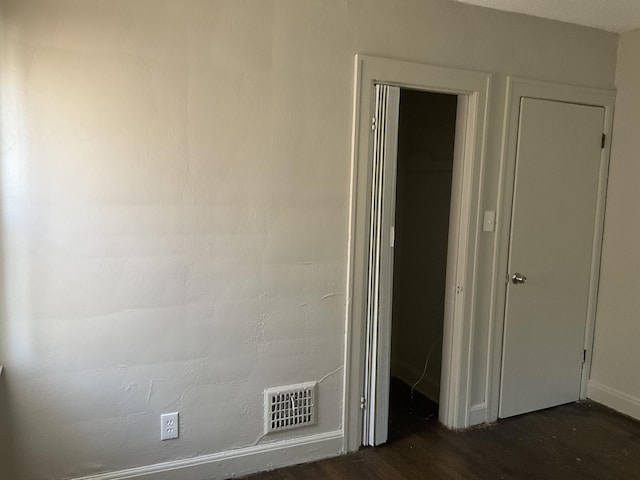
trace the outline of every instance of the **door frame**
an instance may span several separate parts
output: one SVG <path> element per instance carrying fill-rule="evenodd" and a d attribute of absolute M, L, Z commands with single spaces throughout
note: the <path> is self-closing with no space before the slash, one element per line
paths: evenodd
<path fill-rule="evenodd" d="M 489 352 L 490 356 L 487 405 L 488 409 L 488 421 L 496 421 L 499 414 L 503 345 L 510 237 L 520 108 L 521 98 L 525 97 L 601 107 L 605 109 L 603 132 L 606 136 L 601 158 L 596 211 L 590 281 L 584 344 L 586 352 L 582 373 L 580 398 L 585 399 L 591 367 L 603 234 L 614 109 L 616 91 L 582 87 L 532 80 L 508 75 L 507 80 L 498 198 L 497 203 L 501 212 L 496 223 L 497 228 L 494 243 L 494 251 L 502 253 L 495 258 L 492 274 L 493 282 L 490 316 L 491 320 Z"/>
<path fill-rule="evenodd" d="M 491 74 L 368 56 L 355 55 L 354 111 L 352 137 L 352 150 L 347 293 L 343 419 L 344 437 L 343 451 L 355 451 L 362 445 L 364 374 L 366 343 L 367 262 L 369 246 L 372 159 L 371 122 L 373 115 L 375 82 L 412 89 L 463 96 L 466 100 L 466 126 L 459 171 L 453 185 L 448 265 L 453 264 L 454 276 L 448 275 L 448 303 L 451 313 L 445 317 L 440 415 L 441 422 L 450 428 L 466 428 L 474 421 L 470 403 L 471 354 L 474 320 L 475 286 L 479 233 L 481 229 L 481 200 L 485 152 L 489 94 L 491 81 Z"/>

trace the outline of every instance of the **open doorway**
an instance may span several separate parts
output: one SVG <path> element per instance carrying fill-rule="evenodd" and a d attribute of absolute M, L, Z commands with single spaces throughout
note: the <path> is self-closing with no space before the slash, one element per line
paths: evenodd
<path fill-rule="evenodd" d="M 389 420 L 389 438 L 394 439 L 423 426 L 426 420 L 438 418 L 442 361 L 448 247 L 458 96 L 454 95 L 407 89 L 401 89 L 398 122 L 398 132 L 393 283 Z"/>
<path fill-rule="evenodd" d="M 356 83 L 354 109 L 350 228 L 350 244 L 348 262 L 347 332 L 345 358 L 348 369 L 345 374 L 344 444 L 346 451 L 354 451 L 360 447 L 381 445 L 388 440 L 391 363 L 393 264 L 400 91 L 407 89 L 457 96 L 454 155 L 451 188 L 442 351 L 442 362 L 438 420 L 447 428 L 458 429 L 486 421 L 486 407 L 471 398 L 472 350 L 478 238 L 480 230 L 480 195 L 484 158 L 490 74 L 366 56 L 356 55 L 355 62 Z"/>
<path fill-rule="evenodd" d="M 410 382 L 409 395 L 393 394 L 393 400 L 411 400 L 409 405 L 399 403 L 396 413 L 410 413 L 410 417 L 419 418 L 415 405 L 422 399 L 417 389 L 426 378 L 434 351 L 439 345 L 441 369 L 437 367 L 432 384 L 439 390 L 444 408 L 429 408 L 438 411 L 439 420 L 448 419 L 452 400 L 457 402 L 456 393 L 451 391 L 451 367 L 455 358 L 455 319 L 465 288 L 459 283 L 460 261 L 464 261 L 459 241 L 463 231 L 460 217 L 463 188 L 463 148 L 466 132 L 468 96 L 415 89 L 413 96 L 407 88 L 378 84 L 376 90 L 375 116 L 373 122 L 372 192 L 371 196 L 367 309 L 367 353 L 365 367 L 365 380 L 363 444 L 379 445 L 388 441 L 389 429 L 392 370 L 392 319 L 394 312 L 394 275 L 400 288 L 409 286 L 410 295 L 400 296 L 395 304 L 396 316 L 424 319 L 399 323 L 404 334 L 396 334 L 396 353 L 410 350 L 403 342 L 403 338 L 414 347 L 414 357 L 425 355 L 415 345 L 415 339 L 429 330 L 422 327 L 432 322 L 435 327 L 422 367 L 411 366 L 416 360 L 404 361 L 405 378 L 394 377 L 394 386 L 403 391 Z M 446 246 L 436 255 L 440 264 L 444 263 L 444 274 L 433 274 L 431 284 L 437 284 L 435 310 L 442 310 L 442 315 L 431 315 L 437 321 L 425 323 L 424 318 L 429 309 L 418 307 L 405 310 L 409 297 L 417 303 L 424 302 L 426 271 L 442 271 L 418 258 L 432 258 L 424 253 L 426 246 L 435 252 L 435 245 L 425 245 L 425 235 L 434 234 L 436 216 L 446 221 L 437 238 Z M 397 215 L 405 217 L 401 239 L 405 251 L 396 273 L 396 227 Z M 401 91 L 404 95 L 403 167 L 398 166 L 400 130 Z M 449 107 L 449 121 L 444 123 L 437 111 Z M 398 195 L 397 176 L 403 174 L 403 184 Z M 404 358 L 398 353 L 395 366 L 401 368 Z M 429 196 L 443 190 L 445 195 L 433 195 L 440 201 L 429 201 Z M 431 186 L 423 182 L 432 173 Z M 436 149 L 446 151 L 446 157 L 436 153 Z M 440 177 L 438 171 L 445 172 L 445 183 Z M 433 219 L 425 212 L 433 208 Z M 434 403 L 438 402 L 437 394 L 431 394 Z M 399 198 L 403 203 L 397 210 L 396 203 Z M 406 423 L 398 417 L 395 424 Z M 435 207 L 439 202 L 444 208 Z"/>

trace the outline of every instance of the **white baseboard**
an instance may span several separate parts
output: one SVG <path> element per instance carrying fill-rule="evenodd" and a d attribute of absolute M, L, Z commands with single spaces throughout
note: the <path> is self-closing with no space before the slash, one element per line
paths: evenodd
<path fill-rule="evenodd" d="M 470 408 L 469 415 L 469 425 L 471 427 L 487 423 L 487 407 L 486 402 L 482 404 L 475 405 Z"/>
<path fill-rule="evenodd" d="M 634 418 L 640 420 L 640 399 L 636 397 L 632 396 L 613 388 L 606 386 L 592 380 L 589 380 L 587 390 L 587 398 L 588 398 Z"/>
<path fill-rule="evenodd" d="M 326 433 L 270 443 L 186 459 L 124 470 L 76 478 L 75 480 L 126 480 L 130 479 L 143 480 L 212 480 L 238 477 L 258 472 L 337 456 L 343 453 L 343 431 L 335 431 Z"/>

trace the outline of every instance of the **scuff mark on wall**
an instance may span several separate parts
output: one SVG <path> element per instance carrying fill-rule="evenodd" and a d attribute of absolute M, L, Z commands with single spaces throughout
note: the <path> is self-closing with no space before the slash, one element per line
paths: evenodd
<path fill-rule="evenodd" d="M 152 396 L 153 396 L 153 391 L 155 380 L 153 379 L 151 379 L 149 385 L 147 397 L 147 404 L 150 404 Z"/>
<path fill-rule="evenodd" d="M 340 296 L 344 296 L 344 294 L 342 293 L 329 293 L 331 294 L 327 294 L 322 297 L 321 300 L 326 300 L 331 298 Z"/>
<path fill-rule="evenodd" d="M 179 403 L 183 401 L 185 397 L 194 387 L 192 386 L 188 386 L 181 394 L 176 401 L 176 403 Z"/>

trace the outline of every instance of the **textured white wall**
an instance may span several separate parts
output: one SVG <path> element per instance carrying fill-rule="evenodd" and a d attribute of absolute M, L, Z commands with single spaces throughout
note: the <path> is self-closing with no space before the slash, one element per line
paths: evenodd
<path fill-rule="evenodd" d="M 638 208 L 640 188 L 640 163 L 637 158 L 640 147 L 640 60 L 640 30 L 622 35 L 620 39 L 616 83 L 618 91 L 613 136 L 599 294 L 590 392 L 591 397 L 634 416 L 640 419 L 640 376 L 637 369 L 640 362 L 640 256 L 637 249 L 640 244 L 640 214 Z"/>
<path fill-rule="evenodd" d="M 5 48 L 2 66 L 1 224 L 3 269 L 2 354 L 16 469 L 11 480 L 62 478 L 156 463 L 252 445 L 262 436 L 262 392 L 265 387 L 318 379 L 343 366 L 347 233 L 354 56 L 356 52 L 491 72 L 494 76 L 483 203 L 495 209 L 505 74 L 605 88 L 613 86 L 617 37 L 603 32 L 437 0 L 210 0 L 4 0 Z M 474 349 L 473 403 L 483 402 L 493 236 L 482 236 Z M 275 439 L 341 429 L 342 371 L 321 383 L 319 426 Z M 180 440 L 159 442 L 159 413 L 176 410 L 183 415 Z"/>

